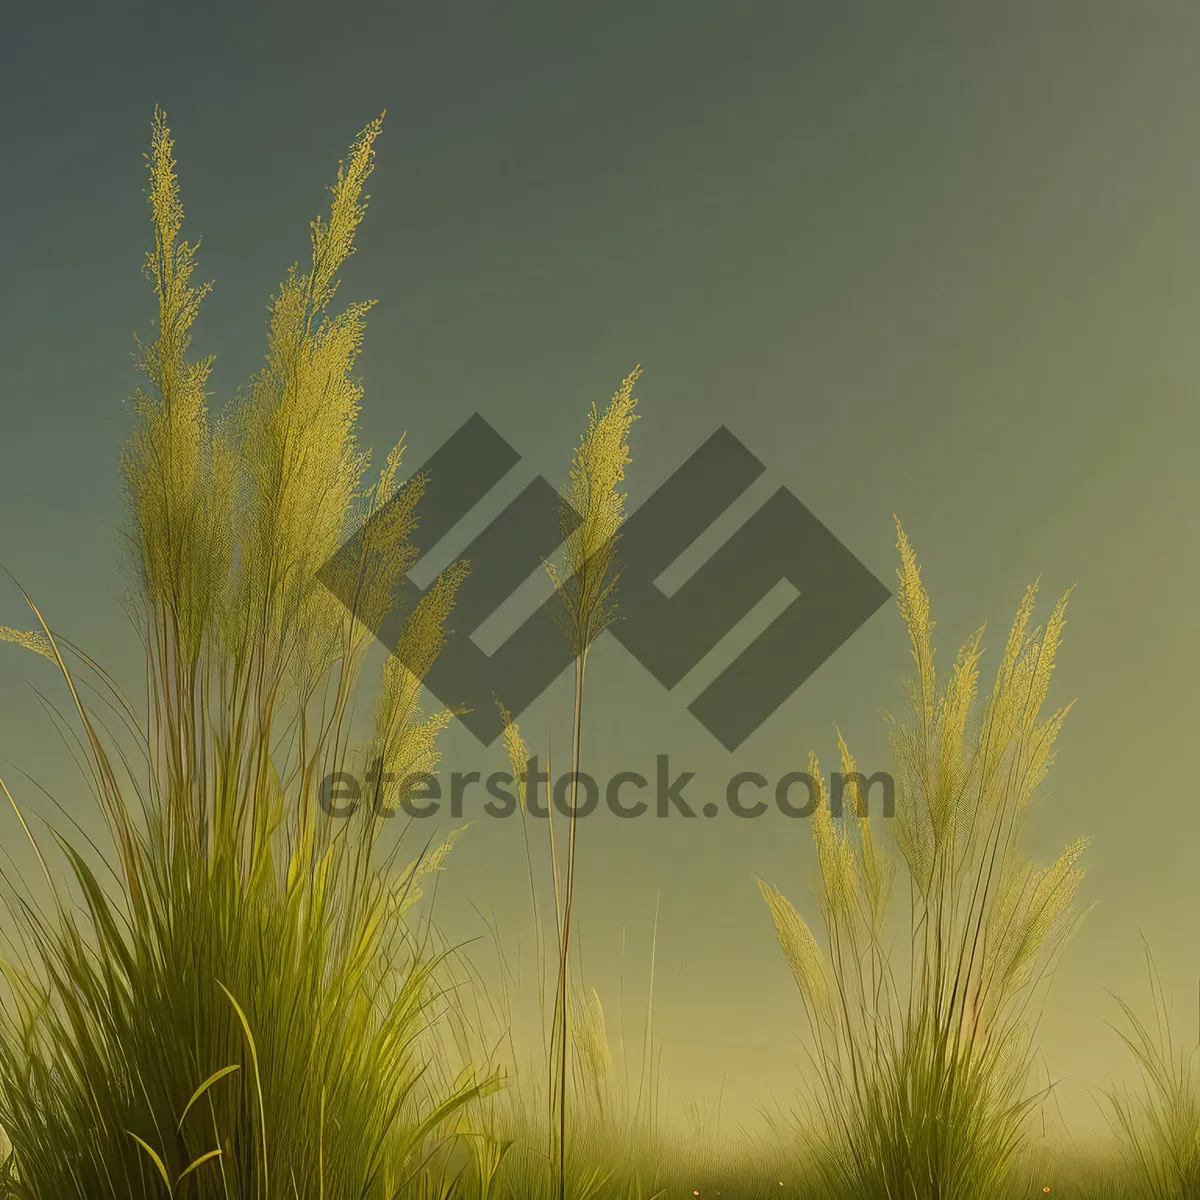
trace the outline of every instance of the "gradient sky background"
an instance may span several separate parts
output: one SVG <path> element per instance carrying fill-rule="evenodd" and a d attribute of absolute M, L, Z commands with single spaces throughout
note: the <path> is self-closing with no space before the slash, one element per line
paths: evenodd
<path fill-rule="evenodd" d="M 388 109 L 359 252 L 343 274 L 342 298 L 375 298 L 364 356 L 363 440 L 381 456 L 406 430 L 414 467 L 477 409 L 525 456 L 503 496 L 537 472 L 561 480 L 592 401 L 604 403 L 633 364 L 645 366 L 628 483 L 633 508 L 723 422 L 768 464 L 767 476 L 705 543 L 710 551 L 776 487 L 787 485 L 886 583 L 895 580 L 894 512 L 913 538 L 932 594 L 942 664 L 985 618 L 991 666 L 1026 583 L 1041 574 L 1045 603 L 1077 584 L 1053 699 L 1078 698 L 1032 835 L 1043 857 L 1081 833 L 1094 836 L 1085 898 L 1096 905 L 1059 973 L 1043 1025 L 1046 1061 L 1077 1128 L 1097 1121 L 1088 1091 L 1126 1073 L 1105 988 L 1144 1003 L 1143 931 L 1194 1036 L 1200 817 L 1192 754 L 1197 724 L 1196 380 L 1200 375 L 1200 8 L 1189 3 L 523 5 L 285 5 L 24 6 L 10 14 L 1 55 L 0 561 L 35 595 L 51 622 L 137 687 L 136 645 L 118 605 L 119 447 L 127 432 L 133 332 L 151 333 L 152 296 L 139 271 L 149 240 L 143 155 L 156 102 L 168 112 L 200 275 L 217 283 L 198 323 L 195 351 L 216 354 L 215 404 L 262 360 L 266 300 L 306 242 L 341 154 L 368 119 Z M 630 1028 L 637 1030 L 656 902 L 660 903 L 656 997 L 673 1099 L 712 1108 L 723 1085 L 726 1120 L 790 1093 L 801 1057 L 801 1010 L 752 875 L 775 881 L 811 916 L 809 826 L 775 814 L 744 822 L 725 814 L 713 821 L 591 819 L 581 831 L 580 906 L 588 966 L 615 1023 L 623 935 Z M 817 750 L 832 767 L 836 720 L 866 767 L 887 768 L 881 709 L 897 704 L 909 653 L 898 613 L 889 603 L 738 751 L 727 755 L 685 710 L 712 663 L 670 695 L 609 639 L 594 653 L 590 768 L 652 771 L 656 752 L 697 773 L 688 795 L 701 804 L 738 768 L 779 776 Z M 461 839 L 439 887 L 437 915 L 454 937 L 479 936 L 486 910 L 514 940 L 528 923 L 519 825 L 481 819 Z M 30 809 L 53 818 L 53 807 L 16 773 L 27 770 L 76 816 L 87 802 L 30 684 L 62 700 L 48 664 L 0 647 L 0 763 Z M 530 737 L 566 750 L 566 678 L 525 716 Z M 502 754 L 455 728 L 444 741 L 446 769 L 502 769 Z M 0 817 L 4 846 L 25 869 L 31 857 L 14 816 Z M 18 592 L 0 589 L 0 622 L 28 625 Z"/>

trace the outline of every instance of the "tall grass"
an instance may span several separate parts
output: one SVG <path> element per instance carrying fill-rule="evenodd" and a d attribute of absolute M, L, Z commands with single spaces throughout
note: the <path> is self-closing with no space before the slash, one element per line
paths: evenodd
<path fill-rule="evenodd" d="M 352 692 L 398 576 L 415 558 L 409 540 L 422 480 L 397 487 L 398 447 L 372 484 L 354 434 L 362 391 L 353 374 L 369 305 L 356 301 L 333 313 L 338 271 L 352 251 L 380 121 L 366 127 L 339 168 L 327 217 L 311 223 L 311 265 L 292 268 L 271 303 L 266 363 L 248 386 L 215 417 L 204 392 L 212 360 L 189 357 L 191 329 L 209 286 L 194 284 L 195 248 L 181 237 L 183 214 L 169 129 L 158 112 L 148 162 L 154 247 L 145 264 L 158 303 L 157 337 L 138 348 L 146 385 L 133 399 L 134 428 L 123 457 L 134 587 L 129 608 L 145 643 L 145 707 L 137 712 L 96 662 L 48 628 L 6 635 L 54 661 L 71 701 L 70 739 L 113 844 L 106 863 L 56 833 L 70 876 L 64 889 L 31 831 L 54 902 L 41 911 L 18 879 L 5 878 L 6 899 L 22 938 L 3 962 L 7 993 L 0 1018 L 0 1122 L 10 1139 L 8 1194 L 42 1200 L 112 1196 L 391 1198 L 417 1168 L 429 1136 L 495 1081 L 452 1072 L 432 1031 L 440 1006 L 439 961 L 410 917 L 424 876 L 441 864 L 447 844 L 395 871 L 379 840 L 393 811 L 384 784 L 436 766 L 436 737 L 449 715 L 420 710 L 421 680 L 436 656 L 465 564 L 448 567 L 404 620 L 402 652 L 389 658 L 374 699 L 373 730 L 353 735 Z M 349 612 L 315 576 L 355 525 L 368 530 L 348 593 L 358 598 Z M 374 780 L 358 809 L 340 821 L 319 814 L 322 779 L 344 769 Z M 29 831 L 18 800 L 3 789 Z"/>
<path fill-rule="evenodd" d="M 1200 1028 L 1194 1041 L 1179 1042 L 1165 992 L 1152 955 L 1146 946 L 1146 965 L 1151 996 L 1152 1018 L 1144 1021 L 1128 1003 L 1118 998 L 1125 1026 L 1116 1030 L 1140 1071 L 1140 1087 L 1106 1092 L 1107 1114 L 1136 1176 L 1149 1195 L 1161 1200 L 1189 1200 L 1200 1195 Z"/>
<path fill-rule="evenodd" d="M 641 372 L 638 366 L 624 381 L 603 412 L 593 405 L 587 429 L 574 455 L 568 485 L 561 496 L 560 525 L 564 540 L 562 565 L 548 564 L 559 602 L 560 623 L 572 649 L 574 665 L 570 798 L 565 869 L 561 878 L 553 840 L 553 797 L 547 795 L 547 820 L 551 841 L 558 952 L 558 977 L 552 1029 L 557 1066 L 553 1094 L 557 1109 L 555 1140 L 558 1170 L 558 1200 L 565 1200 L 568 1108 L 572 1012 L 579 1002 L 572 1003 L 569 969 L 576 865 L 578 790 L 581 767 L 586 669 L 590 645 L 616 617 L 614 555 L 624 513 L 625 495 L 619 489 L 629 457 L 627 439 L 637 401 L 631 393 Z M 597 1042 L 595 1024 L 603 1016 L 595 993 L 586 998 L 580 1042 L 595 1067 L 608 1050 Z"/>
<path fill-rule="evenodd" d="M 804 1115 L 805 1137 L 832 1195 L 903 1200 L 962 1200 L 999 1193 L 1021 1144 L 1022 1127 L 1036 1097 L 1029 1089 L 1039 989 L 1081 916 L 1074 904 L 1085 840 L 1074 842 L 1052 866 L 1037 870 L 1021 853 L 1021 836 L 1030 804 L 1044 779 L 1068 707 L 1040 717 L 1065 620 L 1066 596 L 1055 606 L 1044 629 L 1030 629 L 1037 588 L 1029 587 L 1012 626 L 991 694 L 976 705 L 982 629 L 964 644 L 944 684 L 935 673 L 929 602 L 911 545 L 899 525 L 899 600 L 917 669 L 907 719 L 891 721 L 897 805 L 888 843 L 877 843 L 867 811 L 865 783 L 839 736 L 842 776 L 850 782 L 851 810 L 834 812 L 815 755 L 810 758 L 823 947 L 791 903 L 771 885 L 760 884 L 805 1006 L 820 1102 Z M 908 940 L 907 962 L 898 962 L 891 943 L 896 934 Z"/>

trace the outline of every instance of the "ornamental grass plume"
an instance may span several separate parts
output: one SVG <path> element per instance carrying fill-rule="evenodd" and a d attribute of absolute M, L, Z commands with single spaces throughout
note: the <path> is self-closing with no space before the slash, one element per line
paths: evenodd
<path fill-rule="evenodd" d="M 853 782 L 851 811 L 833 813 L 815 754 L 810 757 L 822 940 L 777 889 L 759 881 L 807 1016 L 821 1101 L 804 1126 L 826 1187 L 841 1197 L 962 1200 L 998 1194 L 1021 1143 L 1024 1119 L 1037 1098 L 1028 1091 L 1037 995 L 1082 916 L 1075 903 L 1086 839 L 1075 840 L 1052 865 L 1038 870 L 1020 850 L 1028 811 L 1052 761 L 1054 744 L 1070 705 L 1041 716 L 1065 620 L 1067 596 L 1056 604 L 1044 628 L 1030 629 L 1038 587 L 1028 588 L 1011 629 L 991 693 L 979 702 L 977 694 L 982 629 L 967 640 L 944 682 L 935 674 L 930 606 L 911 544 L 898 523 L 899 604 L 909 635 L 917 676 L 907 687 L 909 717 L 890 721 L 897 797 L 888 846 L 876 845 L 868 817 L 863 779 L 839 733 L 843 778 Z M 891 950 L 893 932 L 907 933 L 907 963 Z"/>
<path fill-rule="evenodd" d="M 337 172 L 327 217 L 311 223 L 311 264 L 290 269 L 271 305 L 265 365 L 215 417 L 204 392 L 212 360 L 190 358 L 191 329 L 209 286 L 193 283 L 196 247 L 181 239 L 183 213 L 169 127 L 157 111 L 148 159 L 154 248 L 145 264 L 158 304 L 157 336 L 137 349 L 145 384 L 133 399 L 133 429 L 120 464 L 128 504 L 133 613 L 144 642 L 147 707 L 137 713 L 100 666 L 37 618 L 40 631 L 2 634 L 54 660 L 66 684 L 81 733 L 79 763 L 112 837 L 111 888 L 91 857 L 56 835 L 80 903 L 63 892 L 43 858 L 55 901 L 40 912 L 17 881 L 4 877 L 6 899 L 25 940 L 3 962 L 7 993 L 0 1017 L 0 1122 L 9 1137 L 8 1194 L 30 1200 L 92 1200 L 99 1196 L 392 1198 L 414 1171 L 428 1137 L 496 1081 L 453 1066 L 431 1033 L 439 1008 L 438 959 L 407 915 L 423 877 L 443 864 L 449 841 L 394 875 L 378 844 L 388 808 L 380 790 L 343 822 L 316 816 L 322 780 L 341 770 L 434 769 L 445 713 L 421 711 L 421 679 L 438 652 L 465 564 L 446 569 L 403 625 L 407 653 L 388 660 L 366 740 L 352 737 L 352 694 L 398 573 L 416 557 L 408 539 L 423 481 L 395 484 L 399 447 L 372 484 L 354 432 L 363 391 L 354 374 L 369 304 L 356 301 L 333 313 L 339 271 L 352 250 L 381 120 L 365 127 Z M 355 526 L 366 529 L 349 610 L 316 576 Z M 94 693 L 118 716 L 114 733 L 83 698 Z"/>
<path fill-rule="evenodd" d="M 22 631 L 6 626 L 0 625 L 0 641 L 9 642 L 23 647 L 50 659 L 54 660 L 54 651 L 50 639 L 40 631 Z"/>
<path fill-rule="evenodd" d="M 559 598 L 561 622 L 576 656 L 584 656 L 595 638 L 616 618 L 614 556 L 624 517 L 625 494 L 619 490 L 629 458 L 628 438 L 638 400 L 631 394 L 642 372 L 640 365 L 628 375 L 603 411 L 593 404 L 587 428 L 575 452 L 566 488 L 560 498 L 560 522 L 563 538 L 563 565 L 547 564 Z"/>

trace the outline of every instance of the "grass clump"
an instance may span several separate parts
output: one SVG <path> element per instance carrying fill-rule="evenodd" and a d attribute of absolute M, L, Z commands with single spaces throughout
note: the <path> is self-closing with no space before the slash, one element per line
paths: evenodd
<path fill-rule="evenodd" d="M 1154 959 L 1147 946 L 1145 954 L 1152 1004 L 1152 1020 L 1143 1020 L 1127 1002 L 1117 999 L 1125 1024 L 1116 1031 L 1139 1069 L 1139 1087 L 1108 1091 L 1104 1096 L 1109 1121 L 1122 1146 L 1130 1172 L 1147 1193 L 1161 1200 L 1187 1200 L 1200 1194 L 1200 1041 L 1190 1046 L 1178 1040 L 1167 999 Z"/>
<path fill-rule="evenodd" d="M 465 564 L 448 567 L 403 621 L 404 653 L 390 656 L 375 698 L 372 732 L 353 737 L 352 692 L 398 576 L 416 557 L 409 541 L 422 480 L 396 486 L 399 447 L 371 485 L 354 434 L 362 391 L 353 374 L 369 304 L 357 302 L 331 313 L 340 268 L 352 250 L 380 121 L 366 127 L 339 168 L 327 217 L 311 224 L 311 266 L 291 269 L 271 304 L 267 361 L 248 386 L 215 417 L 204 391 L 212 360 L 189 357 L 190 330 L 209 287 L 194 284 L 195 248 L 180 238 L 183 215 L 169 129 L 157 112 L 148 162 L 154 245 L 145 265 L 158 302 L 157 337 L 138 348 L 146 385 L 133 400 L 134 429 L 122 456 L 134 581 L 130 610 L 145 644 L 146 711 L 136 713 L 101 667 L 49 628 L 4 634 L 51 658 L 66 684 L 75 720 L 68 735 L 115 849 L 104 865 L 56 834 L 70 874 L 65 888 L 36 844 L 53 900 L 46 911 L 13 879 L 5 891 L 23 940 L 3 962 L 7 994 L 0 1018 L 0 1121 L 10 1140 L 7 1194 L 31 1200 L 168 1195 L 266 1200 L 271 1197 L 393 1197 L 416 1170 L 429 1136 L 495 1081 L 454 1071 L 430 1033 L 439 1008 L 438 961 L 410 918 L 423 876 L 440 864 L 446 846 L 397 871 L 379 841 L 393 810 L 383 783 L 436 767 L 436 736 L 449 714 L 421 712 L 421 678 L 436 656 Z M 351 529 L 366 528 L 348 609 L 316 577 Z M 356 812 L 336 821 L 321 808 L 323 781 L 342 770 L 377 781 Z"/>
<path fill-rule="evenodd" d="M 991 694 L 976 704 L 982 629 L 965 643 L 944 683 L 935 674 L 929 602 L 910 543 L 900 528 L 899 600 L 918 673 L 908 690 L 909 717 L 891 722 L 896 794 L 889 844 L 877 843 L 867 812 L 866 783 L 839 737 L 842 771 L 852 806 L 835 813 L 814 754 L 810 761 L 824 946 L 778 889 L 760 884 L 802 998 L 810 1030 L 819 1102 L 802 1116 L 805 1141 L 831 1194 L 875 1200 L 965 1200 L 1000 1193 L 1022 1142 L 1023 1123 L 1037 1097 L 1029 1088 L 1038 990 L 1080 918 L 1074 903 L 1086 841 L 1076 841 L 1049 867 L 1038 869 L 1021 852 L 1021 837 L 1030 805 L 1046 774 L 1068 708 L 1041 716 L 1065 619 L 1066 596 L 1056 605 L 1044 629 L 1030 629 L 1037 588 L 1029 588 L 1013 623 Z M 896 933 L 908 942 L 906 963 L 891 948 Z"/>

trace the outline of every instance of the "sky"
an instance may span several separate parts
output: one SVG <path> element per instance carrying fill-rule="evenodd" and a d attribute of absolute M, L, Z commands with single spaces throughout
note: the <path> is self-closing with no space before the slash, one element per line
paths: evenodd
<path fill-rule="evenodd" d="M 129 428 L 134 336 L 151 334 L 152 294 L 140 271 L 149 240 L 144 161 L 155 104 L 167 111 L 199 274 L 215 283 L 196 328 L 195 350 L 217 355 L 211 385 L 217 406 L 262 362 L 267 298 L 308 246 L 307 222 L 323 210 L 338 160 L 362 126 L 387 110 L 358 251 L 343 272 L 342 299 L 374 299 L 363 356 L 362 438 L 379 460 L 405 434 L 414 467 L 478 412 L 520 453 L 520 466 L 452 536 L 462 545 L 534 474 L 561 482 L 593 402 L 603 404 L 637 363 L 643 367 L 627 485 L 632 512 L 722 424 L 766 465 L 763 475 L 676 567 L 676 585 L 780 487 L 788 488 L 887 586 L 895 587 L 895 513 L 914 542 L 932 600 L 941 663 L 985 620 L 988 671 L 1027 584 L 1040 577 L 1044 610 L 1074 587 L 1051 702 L 1076 699 L 1030 840 L 1042 860 L 1090 835 L 1084 901 L 1093 908 L 1059 969 L 1041 1026 L 1043 1054 L 1065 1114 L 1081 1130 L 1096 1122 L 1095 1090 L 1128 1073 L 1114 1033 L 1115 994 L 1145 1005 L 1144 936 L 1189 1035 L 1200 959 L 1197 795 L 1188 752 L 1197 724 L 1197 406 L 1200 300 L 1200 9 L 1189 3 L 822 4 L 392 5 L 229 5 L 26 6 L 8 17 L 0 74 L 0 563 L 34 596 L 49 622 L 137 687 L 137 646 L 121 608 L 119 451 Z M 638 1031 L 653 941 L 655 1003 L 672 1106 L 692 1100 L 734 1122 L 794 1093 L 803 1060 L 801 1009 L 754 879 L 771 880 L 813 919 L 809 825 L 775 812 L 747 821 L 723 812 L 713 820 L 592 818 L 581 831 L 579 909 L 586 970 L 612 1015 L 621 996 Z M 898 611 L 888 602 L 733 753 L 710 737 L 686 706 L 771 616 L 757 613 L 671 691 L 607 636 L 590 660 L 585 767 L 653 773 L 659 754 L 691 772 L 697 808 L 740 769 L 775 778 L 805 766 L 811 749 L 831 768 L 839 728 L 866 768 L 888 769 L 883 711 L 896 708 L 911 659 Z M 64 812 L 85 821 L 88 799 L 37 696 L 63 703 L 47 664 L 0 646 L 0 764 L 32 811 L 54 823 Z M 439 880 L 436 917 L 454 939 L 480 938 L 488 916 L 513 943 L 528 934 L 527 876 L 518 824 L 475 816 Z M 527 738 L 561 758 L 569 737 L 570 679 L 565 675 L 522 716 Z M 442 742 L 444 770 L 503 770 L 503 752 L 452 726 Z M 23 869 L 34 865 L 14 815 L 1 818 L 5 847 Z M 0 624 L 29 625 L 17 588 L 3 584 Z"/>

